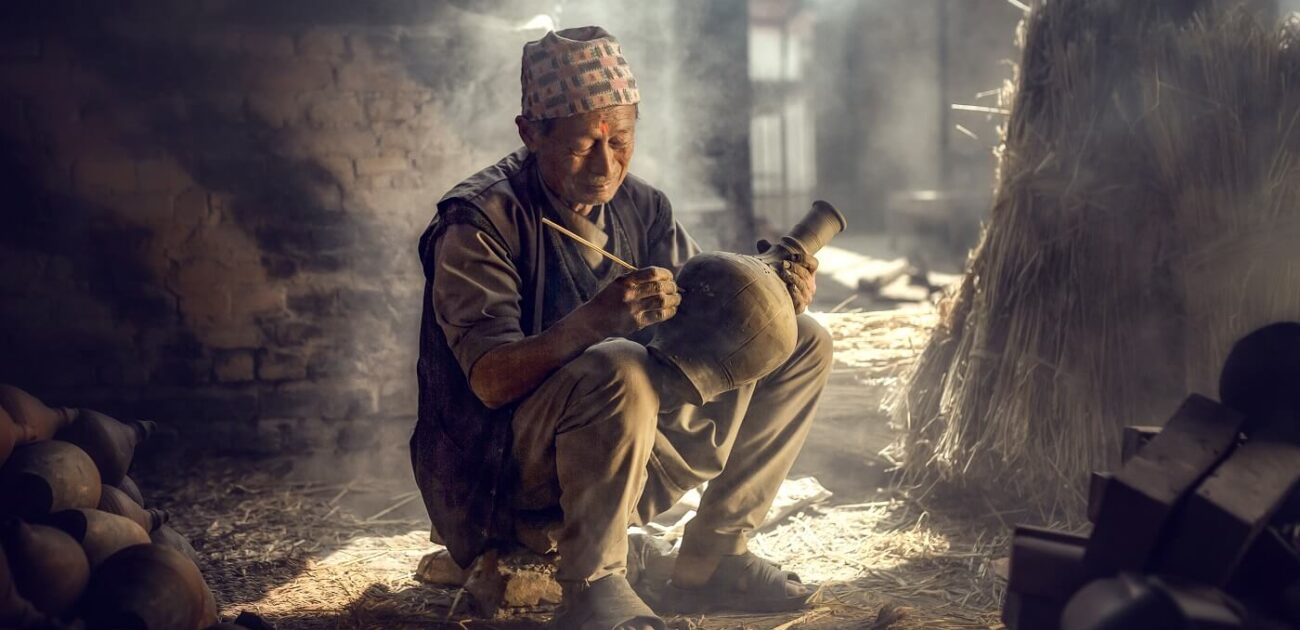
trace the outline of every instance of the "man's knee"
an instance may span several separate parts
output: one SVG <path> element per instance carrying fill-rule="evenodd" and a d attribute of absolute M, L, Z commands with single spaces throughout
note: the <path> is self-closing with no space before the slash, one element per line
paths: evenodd
<path fill-rule="evenodd" d="M 796 353 L 802 361 L 807 363 L 810 367 L 822 372 L 827 372 L 831 369 L 833 357 L 833 340 L 829 331 L 807 313 L 797 316 L 798 341 L 796 347 Z"/>
<path fill-rule="evenodd" d="M 659 398 L 651 379 L 648 363 L 651 359 L 643 346 L 625 339 L 604 341 L 589 348 L 563 368 L 577 378 L 580 384 L 577 394 L 588 400 L 574 402 L 610 407 L 613 415 L 625 424 L 642 428 L 656 424 Z"/>

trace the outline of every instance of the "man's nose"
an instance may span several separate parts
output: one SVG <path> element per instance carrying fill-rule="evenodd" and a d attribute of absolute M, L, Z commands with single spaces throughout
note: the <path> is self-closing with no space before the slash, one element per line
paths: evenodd
<path fill-rule="evenodd" d="M 590 162 L 589 167 L 591 174 L 598 176 L 607 176 L 614 172 L 616 168 L 614 151 L 605 143 L 599 143 L 598 149 Z"/>

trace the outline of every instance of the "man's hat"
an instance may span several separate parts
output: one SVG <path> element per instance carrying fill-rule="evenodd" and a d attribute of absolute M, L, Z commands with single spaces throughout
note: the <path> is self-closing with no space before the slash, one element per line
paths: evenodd
<path fill-rule="evenodd" d="M 636 81 L 616 39 L 600 27 L 589 26 L 550 32 L 541 39 L 524 44 L 522 64 L 522 115 L 530 121 L 571 116 L 611 106 L 636 104 L 640 100 Z"/>

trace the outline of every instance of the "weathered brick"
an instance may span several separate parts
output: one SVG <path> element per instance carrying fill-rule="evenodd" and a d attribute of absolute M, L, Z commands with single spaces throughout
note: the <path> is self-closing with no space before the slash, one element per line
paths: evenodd
<path fill-rule="evenodd" d="M 248 349 L 263 346 L 263 336 L 260 328 L 251 322 L 224 322 L 199 328 L 195 331 L 205 345 L 214 349 Z"/>
<path fill-rule="evenodd" d="M 396 97 L 389 97 L 383 96 L 370 99 L 366 104 L 366 108 L 369 119 L 374 122 L 399 122 L 412 118 L 416 115 L 418 103 L 415 97 L 404 94 Z"/>
<path fill-rule="evenodd" d="M 353 156 L 369 156 L 377 153 L 378 141 L 376 134 L 368 130 L 339 129 L 324 133 L 312 134 L 298 140 L 301 144 L 300 148 L 315 154 L 337 154 Z"/>
<path fill-rule="evenodd" d="M 300 34 L 297 40 L 297 49 L 300 56 L 313 59 L 335 59 L 343 57 L 347 52 L 347 47 L 342 32 L 321 28 L 313 28 Z"/>
<path fill-rule="evenodd" d="M 350 34 L 347 39 L 352 53 L 356 59 L 367 62 L 384 61 L 398 61 L 401 57 L 401 52 L 399 35 L 396 29 L 377 31 Z"/>
<path fill-rule="evenodd" d="M 361 158 L 356 160 L 356 174 L 361 177 L 403 172 L 410 168 L 410 160 L 404 156 L 384 156 L 380 157 Z"/>
<path fill-rule="evenodd" d="M 234 383 L 252 381 L 255 376 L 255 363 L 253 354 L 248 351 L 237 351 L 235 352 L 227 352 L 219 354 L 214 363 L 214 373 L 218 381 L 224 383 Z"/>
<path fill-rule="evenodd" d="M 266 416 L 274 417 L 297 418 L 319 417 L 322 415 L 323 399 L 321 388 L 315 383 L 298 382 L 281 384 L 270 391 L 262 393 L 261 400 L 261 413 Z"/>
<path fill-rule="evenodd" d="M 144 192 L 176 192 L 185 189 L 193 184 L 193 180 L 183 166 L 173 159 L 152 159 L 139 162 L 137 171 L 140 190 Z"/>
<path fill-rule="evenodd" d="M 155 192 L 149 193 L 142 192 L 114 196 L 110 204 L 120 212 L 123 217 L 144 225 L 161 227 L 170 223 L 172 219 L 173 198 L 169 193 L 161 192 Z"/>
<path fill-rule="evenodd" d="M 355 178 L 354 162 L 350 157 L 341 155 L 326 155 L 316 157 L 316 163 L 333 177 L 338 184 L 343 185 L 350 184 Z"/>
<path fill-rule="evenodd" d="M 173 220 L 177 223 L 189 227 L 194 227 L 211 221 L 209 193 L 203 188 L 191 187 L 176 195 L 173 200 Z"/>
<path fill-rule="evenodd" d="M 334 83 L 334 70 L 327 61 L 309 59 L 297 59 L 287 63 L 265 64 L 253 64 L 246 69 L 239 84 L 254 92 L 260 91 L 288 93 L 308 92 L 330 88 Z"/>
<path fill-rule="evenodd" d="M 271 337 L 277 345 L 284 347 L 301 346 L 324 335 L 324 330 L 318 325 L 309 321 L 286 321 L 277 323 L 271 326 L 270 331 Z"/>
<path fill-rule="evenodd" d="M 348 93 L 325 93 L 314 94 L 308 99 L 307 112 L 307 118 L 310 123 L 320 128 L 334 128 L 359 126 L 366 122 L 365 113 L 356 95 Z"/>
<path fill-rule="evenodd" d="M 293 57 L 295 53 L 295 45 L 292 37 L 281 33 L 258 31 L 244 32 L 240 40 L 240 48 L 243 53 L 256 58 L 264 58 L 281 59 Z"/>
<path fill-rule="evenodd" d="M 399 63 L 355 62 L 341 66 L 338 70 L 338 88 L 347 91 L 388 92 L 403 92 L 418 89 L 421 85 L 406 72 L 404 67 Z"/>
<path fill-rule="evenodd" d="M 138 187 L 136 164 L 128 158 L 123 157 L 109 160 L 93 159 L 78 161 L 74 167 L 74 181 L 78 190 L 90 194 L 100 194 L 104 192 L 122 193 L 135 191 Z"/>
<path fill-rule="evenodd" d="M 219 322 L 228 321 L 230 316 L 230 294 L 224 287 L 208 287 L 191 293 L 179 293 L 180 301 L 180 310 L 187 321 L 200 326 L 212 326 Z M 214 344 L 210 339 L 206 343 Z M 203 330 L 195 330 L 202 334 Z"/>
<path fill-rule="evenodd" d="M 296 123 L 301 109 L 296 93 L 274 92 L 258 92 L 247 95 L 247 103 L 249 111 L 254 118 L 273 129 L 279 129 Z"/>
<path fill-rule="evenodd" d="M 212 365 L 210 360 L 206 358 L 192 359 L 178 359 L 164 358 L 155 364 L 151 379 L 153 383 L 166 386 L 177 386 L 186 387 L 205 384 L 210 381 Z"/>
<path fill-rule="evenodd" d="M 386 381 L 380 389 L 379 412 L 388 415 L 414 415 L 418 404 L 418 394 L 416 384 L 413 379 L 405 378 L 398 380 Z"/>
<path fill-rule="evenodd" d="M 307 362 L 304 355 L 271 350 L 273 351 L 264 351 L 258 356 L 257 375 L 260 380 L 271 382 L 293 380 L 301 380 L 307 377 Z"/>
<path fill-rule="evenodd" d="M 432 138 L 436 136 L 438 132 L 420 129 L 405 125 L 386 125 L 378 133 L 379 145 L 383 151 L 396 151 L 416 153 L 424 152 L 429 147 Z"/>
<path fill-rule="evenodd" d="M 285 307 L 285 289 L 281 286 L 275 286 L 264 283 L 237 285 L 232 289 L 231 314 L 237 320 L 243 320 L 253 316 L 282 312 Z"/>

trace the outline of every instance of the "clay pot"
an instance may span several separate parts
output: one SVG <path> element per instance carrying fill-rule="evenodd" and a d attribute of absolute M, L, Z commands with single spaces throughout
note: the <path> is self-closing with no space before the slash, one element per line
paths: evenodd
<path fill-rule="evenodd" d="M 101 489 L 101 497 L 97 505 L 98 510 L 125 517 L 133 521 L 147 532 L 152 532 L 168 520 L 169 516 L 165 510 L 155 509 L 145 509 L 135 502 L 123 491 L 115 486 L 103 485 Z"/>
<path fill-rule="evenodd" d="M 126 548 L 112 555 L 99 566 L 87 587 L 82 604 L 83 617 L 89 628 L 130 628 L 142 630 L 195 630 L 209 626 L 217 621 L 214 610 L 208 610 L 207 588 L 197 567 L 180 553 L 157 544 L 144 544 Z"/>
<path fill-rule="evenodd" d="M 53 617 L 62 617 L 71 610 L 85 589 L 90 571 L 87 556 L 78 543 L 67 534 L 53 527 L 30 524 L 12 518 L 0 528 L 0 535 L 18 593 L 30 601 L 37 610 Z"/>
<path fill-rule="evenodd" d="M 32 604 L 18 593 L 3 547 L 0 547 L 0 627 L 11 628 L 19 628 L 31 626 L 43 626 L 48 620 Z"/>
<path fill-rule="evenodd" d="M 50 439 L 61 429 L 72 421 L 75 416 L 75 411 L 67 408 L 50 408 L 34 396 L 14 386 L 0 384 L 0 405 L 23 431 L 17 440 L 18 445 Z"/>
<path fill-rule="evenodd" d="M 0 471 L 0 511 L 9 515 L 35 520 L 57 511 L 76 508 L 94 508 L 100 501 L 101 485 L 98 470 L 87 454 L 78 447 L 61 441 L 52 440 L 19 446 Z"/>
<path fill-rule="evenodd" d="M 169 525 L 163 524 L 148 535 L 153 543 L 168 547 L 180 552 L 197 565 L 201 565 L 199 556 L 187 537 L 181 534 Z"/>
<path fill-rule="evenodd" d="M 19 427 L 8 413 L 0 406 L 0 465 L 3 465 L 10 455 L 21 437 L 25 435 L 25 431 Z"/>
<path fill-rule="evenodd" d="M 123 476 L 122 480 L 115 484 L 117 488 L 121 490 L 126 494 L 141 507 L 147 507 L 142 494 L 137 484 L 128 476 Z"/>
<path fill-rule="evenodd" d="M 93 509 L 83 509 L 59 511 L 47 518 L 46 523 L 68 534 L 82 546 L 93 570 L 113 553 L 130 546 L 150 543 L 149 534 L 136 523 L 125 517 Z"/>
<path fill-rule="evenodd" d="M 682 401 L 699 406 L 722 393 L 758 380 L 788 360 L 797 340 L 796 313 L 784 281 L 778 275 L 775 267 L 815 255 L 829 240 L 846 226 L 843 216 L 830 205 L 819 200 L 791 232 L 759 257 L 719 252 L 698 255 L 690 259 L 675 278 L 683 297 L 675 317 L 658 325 L 648 349 L 660 364 L 668 367 L 663 382 L 666 389 Z"/>
<path fill-rule="evenodd" d="M 124 423 L 97 411 L 81 408 L 73 421 L 56 434 L 56 438 L 77 445 L 87 452 L 100 470 L 102 482 L 115 486 L 126 475 L 134 455 L 135 447 L 150 436 L 157 424 L 150 421 L 132 421 Z"/>

